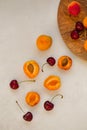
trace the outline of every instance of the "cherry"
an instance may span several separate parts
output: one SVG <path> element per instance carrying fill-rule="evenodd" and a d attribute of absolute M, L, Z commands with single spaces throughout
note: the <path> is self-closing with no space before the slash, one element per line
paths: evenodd
<path fill-rule="evenodd" d="M 71 33 L 71 38 L 74 39 L 78 39 L 79 38 L 79 34 L 77 30 L 73 30 Z"/>
<path fill-rule="evenodd" d="M 24 120 L 29 122 L 32 121 L 33 117 L 33 114 L 30 112 L 28 112 L 26 114 L 20 105 L 19 104 L 17 100 L 16 102 L 17 104 L 23 113 L 25 113 L 24 116 L 23 114 L 23 118 Z"/>
<path fill-rule="evenodd" d="M 47 111 L 49 111 L 53 109 L 54 108 L 54 104 L 52 103 L 53 99 L 57 96 L 61 96 L 59 97 L 63 98 L 63 95 L 59 94 L 55 95 L 51 100 L 52 101 L 48 101 L 48 100 L 44 102 L 44 109 Z"/>
<path fill-rule="evenodd" d="M 50 66 L 54 66 L 56 62 L 55 58 L 53 57 L 48 57 L 46 61 L 47 62 L 42 65 L 42 69 L 41 69 L 43 73 L 43 69 L 44 65 L 49 64 Z"/>
<path fill-rule="evenodd" d="M 14 79 L 10 81 L 9 85 L 11 89 L 15 89 L 14 90 L 19 88 L 19 84 L 23 82 L 35 82 L 35 80 L 26 80 L 19 82 L 15 79 Z"/>
<path fill-rule="evenodd" d="M 10 83 L 10 87 L 13 89 L 15 89 L 19 88 L 19 86 L 18 81 L 14 79 L 14 81 L 13 79 Z"/>
<path fill-rule="evenodd" d="M 84 30 L 84 26 L 83 26 L 82 22 L 78 21 L 78 23 L 77 21 L 75 27 L 77 31 L 83 31 Z"/>
<path fill-rule="evenodd" d="M 54 108 L 54 104 L 51 102 L 47 100 L 47 101 L 44 102 L 44 108 L 48 111 L 52 110 Z"/>
<path fill-rule="evenodd" d="M 51 66 L 55 65 L 56 61 L 54 58 L 55 57 L 51 57 L 47 58 L 47 63 Z"/>
<path fill-rule="evenodd" d="M 31 121 L 33 118 L 33 116 L 31 112 L 27 112 L 24 116 L 23 114 L 23 119 L 26 121 Z"/>

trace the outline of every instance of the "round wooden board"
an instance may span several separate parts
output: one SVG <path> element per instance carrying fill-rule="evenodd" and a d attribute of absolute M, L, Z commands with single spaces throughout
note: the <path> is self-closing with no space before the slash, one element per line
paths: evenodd
<path fill-rule="evenodd" d="M 70 35 L 70 33 L 75 27 L 76 20 L 77 21 L 81 21 L 83 20 L 86 15 L 87 17 L 87 0 L 77 0 L 81 5 L 81 9 L 80 13 L 77 17 L 71 16 L 69 15 L 67 7 L 68 7 L 68 4 L 73 0 L 60 0 L 59 6 L 58 9 L 57 17 L 58 25 L 61 35 L 68 48 L 77 56 L 85 60 L 87 60 L 87 50 L 86 52 L 83 46 L 84 40 L 83 41 L 84 37 L 85 34 L 83 34 L 82 38 L 76 39 L 78 40 L 73 40 Z"/>

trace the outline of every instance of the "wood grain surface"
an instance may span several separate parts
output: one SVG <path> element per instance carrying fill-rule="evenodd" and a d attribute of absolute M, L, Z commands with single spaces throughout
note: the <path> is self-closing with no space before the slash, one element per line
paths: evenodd
<path fill-rule="evenodd" d="M 67 7 L 68 7 L 68 4 L 73 0 L 60 0 L 60 1 L 58 9 L 57 17 L 58 25 L 61 35 L 64 41 L 67 46 L 71 51 L 72 52 L 77 56 L 85 60 L 87 60 L 87 50 L 86 52 L 83 46 L 84 42 L 84 41 L 86 38 L 86 32 L 83 31 L 82 34 L 79 39 L 76 40 L 72 39 L 70 35 L 72 30 L 75 28 L 75 23 L 78 21 L 83 21 L 84 17 L 87 16 L 87 0 L 77 0 L 81 5 L 81 10 L 78 16 L 77 17 L 71 16 L 69 15 Z"/>

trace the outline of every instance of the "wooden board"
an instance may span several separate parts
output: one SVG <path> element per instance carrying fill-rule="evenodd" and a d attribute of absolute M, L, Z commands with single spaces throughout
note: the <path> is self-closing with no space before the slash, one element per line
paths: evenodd
<path fill-rule="evenodd" d="M 82 38 L 76 39 L 78 40 L 73 40 L 70 35 L 71 34 L 70 32 L 75 28 L 75 24 L 77 21 L 81 21 L 83 20 L 86 15 L 87 17 L 87 0 L 77 0 L 81 5 L 81 9 L 80 13 L 77 17 L 71 16 L 69 15 L 67 7 L 68 5 L 72 0 L 60 0 L 59 6 L 58 9 L 57 17 L 58 25 L 61 35 L 64 41 L 67 46 L 71 51 L 72 52 L 77 56 L 85 60 L 87 60 L 87 50 L 86 52 L 83 46 L 85 37 L 85 33 L 84 31 L 81 37 Z"/>

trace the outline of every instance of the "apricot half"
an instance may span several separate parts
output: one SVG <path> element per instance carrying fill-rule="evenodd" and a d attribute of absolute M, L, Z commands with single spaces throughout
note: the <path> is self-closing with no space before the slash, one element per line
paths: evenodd
<path fill-rule="evenodd" d="M 39 67 L 40 68 L 38 63 L 34 60 L 29 60 L 31 61 L 26 61 L 24 64 L 23 69 L 26 75 L 30 78 L 34 78 L 38 75 L 39 71 Z"/>
<path fill-rule="evenodd" d="M 70 68 L 72 65 L 72 59 L 68 56 L 61 56 L 58 60 L 58 64 L 57 62 L 58 67 L 64 70 L 66 70 L 70 69 Z"/>
<path fill-rule="evenodd" d="M 32 91 L 30 93 L 29 91 L 26 95 L 25 100 L 28 105 L 33 106 L 34 106 L 39 103 L 40 99 L 40 95 L 36 92 Z"/>
<path fill-rule="evenodd" d="M 78 16 L 78 15 L 80 12 L 80 3 L 76 1 L 72 1 L 68 6 L 68 10 L 69 14 L 74 16 Z"/>
<path fill-rule="evenodd" d="M 48 89 L 49 90 L 55 90 L 59 89 L 61 85 L 61 81 L 59 76 L 51 75 L 47 77 L 44 82 L 44 87 Z"/>
<path fill-rule="evenodd" d="M 52 43 L 52 38 L 50 36 L 46 35 L 40 35 L 37 39 L 36 44 L 38 49 L 43 51 L 49 49 L 51 47 Z"/>

